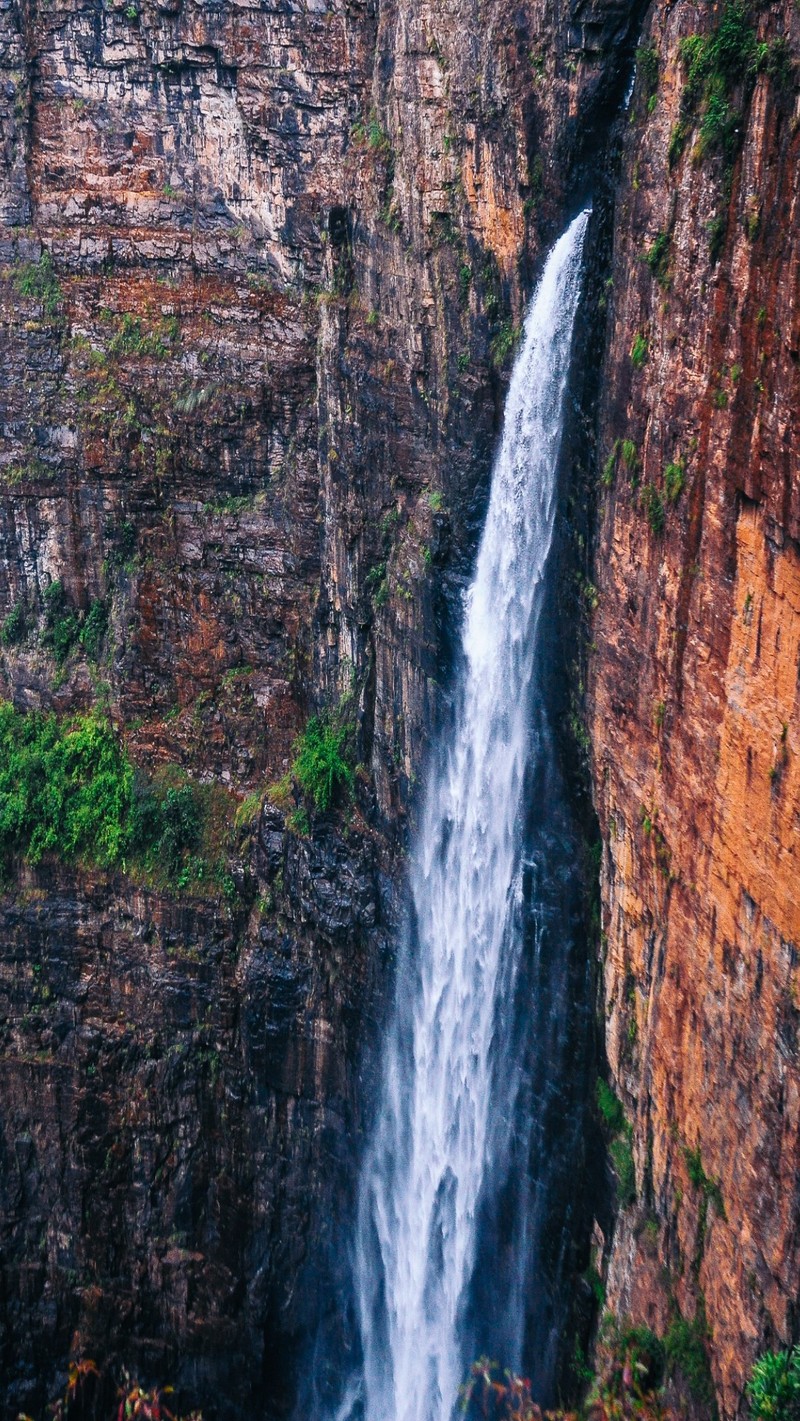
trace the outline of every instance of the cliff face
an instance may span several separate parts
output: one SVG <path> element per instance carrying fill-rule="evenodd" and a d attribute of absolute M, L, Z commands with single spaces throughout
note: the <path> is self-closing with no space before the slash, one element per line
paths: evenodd
<path fill-rule="evenodd" d="M 233 893 L 145 886 L 120 873 L 16 865 L 4 888 L 0 964 L 0 1371 L 13 1409 L 38 1406 L 72 1347 L 173 1376 L 201 1394 L 277 1412 L 291 1404 L 300 1348 L 343 1283 L 341 1240 L 331 1225 L 350 1208 L 357 1137 L 370 1099 L 370 1050 L 391 977 L 391 936 L 405 818 L 447 671 L 453 608 L 475 544 L 514 335 L 542 253 L 600 163 L 609 111 L 621 96 L 635 7 L 621 3 L 427 4 L 22 4 L 0 8 L 0 622 L 0 691 L 22 708 L 107 705 L 138 766 L 180 769 L 234 803 L 283 775 L 308 712 L 351 696 L 363 769 L 351 817 L 312 816 L 308 837 L 271 805 L 229 863 Z M 777 2 L 720 39 L 723 10 L 657 0 L 646 17 L 617 198 L 599 414 L 599 504 L 589 700 L 595 798 L 601 823 L 606 1045 L 613 1077 L 632 1124 L 639 1202 L 621 1211 L 607 1261 L 608 1304 L 665 1332 L 681 1314 L 710 1358 L 722 1411 L 734 1414 L 754 1354 L 797 1335 L 797 677 L 800 619 L 797 9 Z M 68 630 L 93 615 L 100 630 L 95 649 Z"/>
<path fill-rule="evenodd" d="M 369 1009 L 382 947 L 374 860 L 367 853 L 344 855 L 323 836 L 313 846 L 284 840 L 265 820 L 259 853 L 265 888 L 248 915 L 213 901 L 183 901 L 79 875 L 69 886 L 61 875 L 40 870 L 3 902 L 3 1131 L 0 1182 L 4 1251 L 2 1304 L 4 1401 L 40 1403 L 71 1353 L 109 1361 L 130 1358 L 143 1375 L 174 1376 L 195 1394 L 240 1404 L 260 1381 L 263 1405 L 279 1409 L 292 1385 L 295 1340 L 315 1323 L 314 1286 L 337 1277 L 330 1211 L 344 1209 L 351 1143 L 359 1118 L 359 1020 L 352 1003 Z"/>
<path fill-rule="evenodd" d="M 653 7 L 646 22 L 618 199 L 600 428 L 601 499 L 590 699 L 595 791 L 603 836 L 602 879 L 606 1040 L 611 1069 L 632 1124 L 639 1201 L 618 1220 L 608 1276 L 608 1304 L 663 1332 L 680 1315 L 695 1322 L 694 1336 L 707 1346 L 722 1414 L 735 1415 L 750 1366 L 760 1350 L 796 1340 L 798 1321 L 798 957 L 800 894 L 798 890 L 800 570 L 798 109 L 796 67 L 800 30 L 796 8 L 775 4 L 747 14 L 680 3 Z"/>
<path fill-rule="evenodd" d="M 625 13 L 591 8 L 582 19 L 364 7 L 61 6 L 4 10 L 4 607 L 30 600 L 58 577 L 77 608 L 110 598 L 114 663 L 108 668 L 112 703 L 126 721 L 141 718 L 140 743 L 151 755 L 179 750 L 218 775 L 233 753 L 230 727 L 236 718 L 237 784 L 283 763 L 308 682 L 332 694 L 374 663 L 377 744 L 374 757 L 382 806 L 397 808 L 391 784 L 409 773 L 413 735 L 430 723 L 423 668 L 430 671 L 430 594 L 435 553 L 453 522 L 458 547 L 468 547 L 496 422 L 495 369 L 508 356 L 542 229 L 549 236 L 596 103 L 620 80 L 615 57 L 602 64 Z M 193 736 L 183 712 L 229 668 L 252 667 L 243 692 L 256 702 L 250 723 L 233 715 L 226 729 L 211 709 Z M 55 692 L 35 657 L 6 655 L 6 687 L 63 707 L 93 694 L 84 668 L 73 667 Z M 423 490 L 443 492 L 444 516 L 436 521 Z"/>
<path fill-rule="evenodd" d="M 285 774 L 294 737 L 311 711 L 349 695 L 364 768 L 352 817 L 313 817 L 307 837 L 274 806 L 263 812 L 253 844 L 232 850 L 227 896 L 196 884 L 167 890 L 87 868 L 13 866 L 2 901 L 0 1112 L 0 1358 L 5 1402 L 16 1410 L 39 1406 L 74 1348 L 183 1382 L 198 1396 L 275 1411 L 291 1405 L 301 1338 L 309 1339 L 341 1283 L 345 1254 L 332 1226 L 348 1216 L 360 1123 L 370 1098 L 369 1045 L 388 992 L 398 844 L 446 669 L 452 606 L 475 544 L 514 333 L 541 253 L 563 222 L 566 197 L 590 169 L 601 111 L 621 91 L 627 5 L 459 4 L 212 5 L 186 0 L 118 4 L 10 4 L 0 9 L 0 622 L 0 691 L 23 709 L 107 706 L 136 763 L 149 773 L 180 770 L 233 804 Z"/>

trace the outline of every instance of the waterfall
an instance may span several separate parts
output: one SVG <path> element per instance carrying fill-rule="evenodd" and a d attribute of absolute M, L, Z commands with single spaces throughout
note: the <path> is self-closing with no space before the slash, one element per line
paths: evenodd
<path fill-rule="evenodd" d="M 512 1018 L 523 937 L 526 803 L 539 761 L 551 754 L 546 723 L 536 691 L 537 652 L 557 499 L 556 477 L 573 325 L 578 301 L 587 210 L 577 217 L 552 250 L 532 302 L 508 392 L 503 429 L 474 577 L 467 593 L 462 638 L 463 663 L 453 726 L 432 759 L 420 827 L 411 853 L 409 926 L 398 967 L 396 999 L 385 1048 L 378 1116 L 362 1169 L 356 1244 L 355 1280 L 363 1356 L 362 1403 L 366 1421 L 449 1421 L 470 1357 L 465 1354 L 465 1326 L 480 1244 L 481 1218 L 509 1170 L 509 1135 L 520 1081 Z"/>

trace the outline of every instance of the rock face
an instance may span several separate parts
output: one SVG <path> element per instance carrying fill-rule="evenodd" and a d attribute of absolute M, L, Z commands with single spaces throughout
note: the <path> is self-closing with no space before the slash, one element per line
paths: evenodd
<path fill-rule="evenodd" d="M 383 940 L 374 854 L 351 851 L 343 868 L 341 851 L 325 840 L 272 844 L 267 815 L 258 838 L 266 882 L 274 883 L 245 916 L 219 903 L 170 899 L 79 876 L 70 887 L 42 870 L 3 903 L 4 946 L 0 996 L 3 1014 L 3 1134 L 0 1150 L 4 1259 L 2 1308 L 5 1402 L 35 1401 L 54 1383 L 69 1352 L 131 1364 L 162 1380 L 170 1369 L 188 1391 L 240 1405 L 260 1381 L 262 1406 L 278 1410 L 290 1399 L 297 1341 L 314 1323 L 314 1282 L 335 1277 L 332 1220 L 344 1205 L 352 1138 L 359 1128 L 359 1016 L 374 1001 Z"/>
<path fill-rule="evenodd" d="M 453 608 L 474 550 L 514 336 L 540 259 L 602 144 L 603 114 L 622 91 L 632 11 L 614 0 L 567 4 L 276 3 L 10 4 L 0 8 L 0 317 L 0 691 L 23 709 L 107 706 L 135 761 L 147 772 L 173 766 L 237 799 L 285 774 L 294 737 L 310 712 L 349 696 L 364 766 L 352 819 L 314 816 L 306 839 L 275 808 L 264 811 L 249 862 L 231 865 L 236 893 L 161 891 L 85 868 L 11 866 L 2 905 L 0 1112 L 0 1362 L 4 1400 L 14 1411 L 39 1407 L 62 1373 L 70 1347 L 174 1379 L 212 1411 L 280 1413 L 292 1405 L 300 1353 L 339 1283 L 360 1123 L 370 1101 L 370 1049 L 391 981 L 390 936 L 406 816 L 447 671 Z M 100 630 L 94 646 L 73 634 L 93 616 Z"/>
<path fill-rule="evenodd" d="M 348 696 L 363 766 L 351 815 L 311 816 L 309 836 L 272 805 L 232 871 L 235 893 L 162 891 L 88 868 L 12 865 L 0 907 L 0 1365 L 4 1405 L 31 1411 L 52 1391 L 72 1347 L 174 1378 L 213 1412 L 285 1414 L 295 1395 L 301 1350 L 343 1284 L 342 1226 L 351 1205 L 358 1136 L 369 1110 L 376 1026 L 386 1005 L 407 817 L 449 669 L 454 610 L 476 541 L 513 339 L 544 250 L 603 165 L 608 125 L 625 87 L 641 9 L 625 0 L 276 3 L 5 3 L 0 12 L 0 692 L 23 708 L 108 707 L 137 765 L 179 768 L 235 800 L 282 777 L 307 714 Z M 762 1347 L 798 1337 L 798 687 L 800 644 L 800 480 L 798 476 L 798 11 L 778 0 L 717 43 L 723 10 L 655 0 L 645 18 L 629 124 L 624 122 L 598 416 L 600 489 L 589 684 L 592 777 L 603 839 L 603 977 L 607 1059 L 632 1125 L 639 1202 L 621 1211 L 606 1262 L 609 1305 L 665 1332 L 682 1316 L 711 1368 L 723 1415 L 735 1415 L 750 1362 Z M 98 644 L 53 632 L 97 615 Z M 717 47 L 680 44 L 697 31 Z"/>
<path fill-rule="evenodd" d="M 721 1412 L 736 1415 L 749 1368 L 760 1351 L 797 1340 L 799 1220 L 796 1182 L 800 1139 L 797 977 L 800 933 L 798 653 L 800 649 L 799 264 L 797 55 L 800 30 L 796 9 L 776 4 L 755 13 L 756 37 L 729 29 L 711 64 L 728 108 L 716 130 L 709 111 L 708 71 L 691 98 L 692 33 L 714 43 L 724 12 L 680 3 L 653 6 L 647 19 L 618 196 L 606 362 L 600 412 L 601 501 L 590 698 L 595 790 L 603 837 L 602 879 L 606 1040 L 611 1069 L 632 1124 L 639 1200 L 618 1222 L 609 1269 L 608 1305 L 662 1331 L 682 1314 L 706 1342 Z"/>

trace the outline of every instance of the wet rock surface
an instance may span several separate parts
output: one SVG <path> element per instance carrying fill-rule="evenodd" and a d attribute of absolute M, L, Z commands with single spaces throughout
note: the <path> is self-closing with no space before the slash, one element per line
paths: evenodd
<path fill-rule="evenodd" d="M 60 876 L 40 871 L 5 906 L 1 996 L 3 1028 L 2 1208 L 5 1258 L 2 1318 L 7 1405 L 27 1405 L 54 1383 L 69 1350 L 172 1376 L 187 1394 L 206 1394 L 232 1413 L 247 1403 L 280 1410 L 291 1399 L 296 1353 L 315 1319 L 315 1285 L 336 1277 L 337 1213 L 347 1211 L 352 1141 L 361 1124 L 360 1049 L 363 1017 L 380 998 L 378 975 L 387 942 L 374 853 L 351 847 L 344 875 L 339 854 L 292 840 L 293 877 L 312 885 L 307 902 L 292 888 L 257 897 L 248 911 L 197 899 L 180 901 L 79 875 L 68 893 Z"/>

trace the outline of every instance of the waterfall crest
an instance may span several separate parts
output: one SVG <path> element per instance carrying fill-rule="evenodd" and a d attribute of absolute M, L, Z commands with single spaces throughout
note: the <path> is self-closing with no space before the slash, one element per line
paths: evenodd
<path fill-rule="evenodd" d="M 366 1421 L 449 1421 L 467 1363 L 463 1334 L 469 1289 L 478 1254 L 481 1208 L 499 1179 L 517 1084 L 512 1036 L 502 1008 L 513 1001 L 522 938 L 520 919 L 525 785 L 532 761 L 549 753 L 535 698 L 536 652 L 557 498 L 556 477 L 572 334 L 579 293 L 587 210 L 578 216 L 551 251 L 531 305 L 508 393 L 502 438 L 494 466 L 488 512 L 466 605 L 462 637 L 463 665 L 454 726 L 432 760 L 422 819 L 411 860 L 409 928 L 399 964 L 395 1009 L 387 1037 L 378 1118 L 362 1169 L 357 1230 L 355 1279 L 363 1355 L 363 1407 Z"/>

